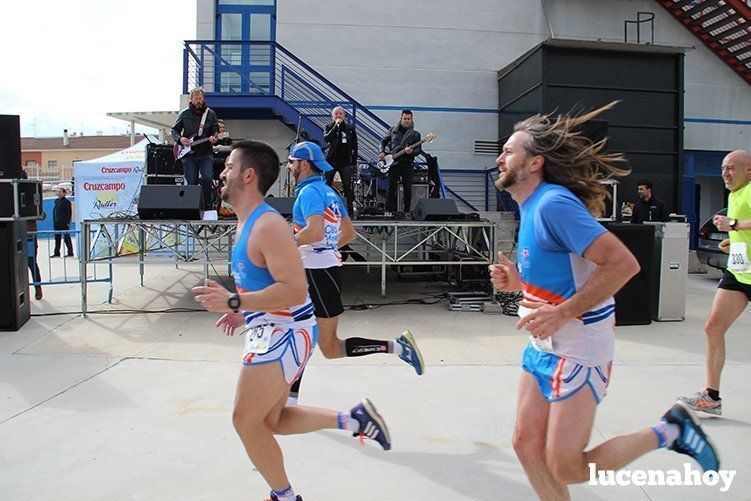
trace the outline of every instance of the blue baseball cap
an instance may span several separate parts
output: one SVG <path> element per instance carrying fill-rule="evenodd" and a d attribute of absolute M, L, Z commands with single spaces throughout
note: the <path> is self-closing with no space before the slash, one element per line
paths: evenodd
<path fill-rule="evenodd" d="M 312 163 L 320 170 L 324 172 L 332 171 L 333 167 L 327 162 L 321 148 L 317 144 L 310 142 L 302 142 L 295 145 L 290 152 L 289 159 L 294 160 L 306 160 Z"/>

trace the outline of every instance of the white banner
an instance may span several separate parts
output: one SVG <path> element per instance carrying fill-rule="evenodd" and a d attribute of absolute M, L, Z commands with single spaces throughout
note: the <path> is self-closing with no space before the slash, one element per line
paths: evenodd
<path fill-rule="evenodd" d="M 144 178 L 146 146 L 149 142 L 145 139 L 135 145 L 115 153 L 96 159 L 74 163 L 75 193 L 76 198 L 75 209 L 75 220 L 79 222 L 90 219 L 131 217 L 136 214 L 141 185 Z M 100 257 L 107 255 L 132 253 L 138 249 L 135 235 L 128 233 L 117 249 L 112 248 L 105 238 L 92 243 L 92 255 Z M 121 235 L 113 234 L 112 238 L 119 241 Z M 119 227 L 114 225 L 109 231 L 116 232 Z"/>
<path fill-rule="evenodd" d="M 137 206 L 145 165 L 145 148 L 149 141 L 145 139 L 130 148 L 96 159 L 74 163 L 75 193 L 76 198 L 75 211 L 75 220 L 80 222 L 86 219 L 96 219 L 134 215 L 137 210 Z"/>

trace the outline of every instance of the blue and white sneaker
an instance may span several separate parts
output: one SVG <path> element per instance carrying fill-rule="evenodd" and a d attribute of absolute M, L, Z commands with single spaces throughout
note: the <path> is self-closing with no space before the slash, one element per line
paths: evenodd
<path fill-rule="evenodd" d="M 270 498 L 269 498 L 265 501 L 279 501 L 279 499 L 272 491 L 270 494 Z M 295 501 L 303 501 L 303 499 L 300 495 L 296 495 Z"/>
<path fill-rule="evenodd" d="M 390 434 L 384 420 L 370 400 L 364 399 L 350 410 L 351 417 L 357 420 L 359 424 L 359 430 L 354 436 L 366 437 L 376 441 L 382 446 L 384 450 L 390 450 L 391 446 Z"/>
<path fill-rule="evenodd" d="M 424 360 L 414 338 L 408 329 L 402 333 L 402 335 L 396 340 L 402 347 L 402 353 L 400 354 L 400 358 L 410 365 L 413 366 L 418 376 L 423 375 L 425 368 Z"/>
<path fill-rule="evenodd" d="M 666 412 L 662 419 L 668 423 L 677 425 L 680 430 L 679 436 L 668 449 L 691 456 L 705 471 L 719 471 L 720 461 L 718 453 L 709 438 L 704 432 L 694 414 L 684 402 L 678 400 L 670 410 Z"/>

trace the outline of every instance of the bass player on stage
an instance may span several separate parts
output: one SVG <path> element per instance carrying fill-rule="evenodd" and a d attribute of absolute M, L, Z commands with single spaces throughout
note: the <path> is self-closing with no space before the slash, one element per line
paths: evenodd
<path fill-rule="evenodd" d="M 414 171 L 413 163 L 414 157 L 421 152 L 421 146 L 417 145 L 413 148 L 409 146 L 420 142 L 422 136 L 414 128 L 412 110 L 404 109 L 401 114 L 400 122 L 389 130 L 388 134 L 381 140 L 381 149 L 379 157 L 382 161 L 385 157 L 387 148 L 392 154 L 404 150 L 405 154 L 401 155 L 390 168 L 388 174 L 389 184 L 386 205 L 386 212 L 397 212 L 397 195 L 399 179 L 401 178 L 404 193 L 403 202 L 404 200 L 403 210 L 406 215 L 411 210 L 412 182 Z"/>

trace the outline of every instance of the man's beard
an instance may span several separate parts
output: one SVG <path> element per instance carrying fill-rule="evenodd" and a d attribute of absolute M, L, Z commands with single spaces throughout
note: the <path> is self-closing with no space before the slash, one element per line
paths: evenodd
<path fill-rule="evenodd" d="M 220 196 L 222 201 L 226 202 L 231 204 L 231 190 L 228 184 L 225 181 L 225 186 L 221 191 L 221 192 Z"/>
<path fill-rule="evenodd" d="M 299 184 L 300 171 L 298 168 L 297 170 L 293 169 L 290 172 L 295 182 L 295 184 Z"/>
<path fill-rule="evenodd" d="M 517 173 L 511 170 L 507 170 L 494 184 L 500 190 L 505 190 L 517 183 L 518 181 Z"/>
<path fill-rule="evenodd" d="M 205 103 L 201 103 L 197 104 L 189 103 L 189 107 L 194 111 L 202 112 L 205 108 Z"/>

